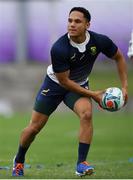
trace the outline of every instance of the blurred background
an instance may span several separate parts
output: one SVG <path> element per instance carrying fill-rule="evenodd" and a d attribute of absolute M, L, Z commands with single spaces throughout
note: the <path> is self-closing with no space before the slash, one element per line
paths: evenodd
<path fill-rule="evenodd" d="M 86 8 L 90 11 L 92 18 L 90 30 L 107 35 L 117 44 L 124 54 L 127 62 L 129 74 L 129 81 L 132 81 L 132 67 L 133 65 L 127 54 L 129 46 L 129 42 L 131 39 L 131 34 L 133 27 L 133 0 L 56 0 L 6 0 L 4 1 L 0 1 L 0 114 L 6 115 L 10 115 L 14 112 L 23 111 L 28 111 L 32 109 L 35 96 L 46 72 L 46 68 L 50 63 L 50 49 L 53 43 L 62 35 L 66 32 L 68 14 L 71 8 L 75 6 L 82 6 Z M 105 56 L 101 55 L 98 58 L 92 74 L 92 80 L 90 76 L 92 83 L 92 89 L 102 88 L 106 88 L 113 85 L 117 86 L 117 82 L 113 83 L 117 79 L 114 75 L 115 68 L 113 63 L 108 60 Z M 126 111 L 132 109 L 132 101 L 133 89 L 130 85 L 130 101 L 125 110 Z M 104 83 L 105 77 L 109 78 L 106 83 Z M 109 76 L 105 76 L 105 74 L 109 74 Z"/>
<path fill-rule="evenodd" d="M 118 112 L 112 113 L 102 110 L 94 103 L 94 110 L 93 123 L 95 129 L 91 151 L 89 155 L 89 162 L 96 167 L 96 172 L 92 178 L 99 179 L 133 179 L 133 117 L 133 63 L 133 0 L 0 0 L 0 179 L 11 179 L 12 160 L 16 152 L 19 140 L 20 133 L 24 127 L 26 127 L 30 117 L 35 97 L 46 73 L 47 66 L 51 63 L 50 56 L 50 48 L 55 41 L 66 32 L 68 14 L 71 8 L 75 6 L 82 6 L 86 8 L 90 11 L 92 18 L 90 30 L 107 35 L 119 46 L 125 57 L 128 69 L 129 93 L 129 100 L 127 105 Z M 25 171 L 26 178 L 35 179 L 47 178 L 54 179 L 75 179 L 74 169 L 77 156 L 77 137 L 79 126 L 79 122 L 76 115 L 65 107 L 62 103 L 50 119 L 45 130 L 40 133 L 41 138 L 37 138 L 28 152 L 26 160 L 27 165 Z M 90 88 L 94 90 L 103 89 L 114 86 L 121 87 L 116 68 L 115 63 L 103 55 L 99 55 L 90 76 Z"/>

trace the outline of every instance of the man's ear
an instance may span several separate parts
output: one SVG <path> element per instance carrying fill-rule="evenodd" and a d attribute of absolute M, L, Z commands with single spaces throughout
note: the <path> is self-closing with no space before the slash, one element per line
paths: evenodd
<path fill-rule="evenodd" d="M 87 22 L 86 29 L 86 30 L 89 29 L 90 25 L 90 22 Z"/>

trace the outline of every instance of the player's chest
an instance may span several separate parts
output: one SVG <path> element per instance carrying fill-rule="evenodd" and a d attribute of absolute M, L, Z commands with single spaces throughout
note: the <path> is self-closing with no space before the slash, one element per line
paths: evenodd
<path fill-rule="evenodd" d="M 69 62 L 72 64 L 80 64 L 91 61 L 94 61 L 99 53 L 99 52 L 96 46 L 94 45 L 90 46 L 87 46 L 85 51 L 83 52 L 78 52 L 80 51 L 76 48 L 71 48 L 69 58 Z"/>

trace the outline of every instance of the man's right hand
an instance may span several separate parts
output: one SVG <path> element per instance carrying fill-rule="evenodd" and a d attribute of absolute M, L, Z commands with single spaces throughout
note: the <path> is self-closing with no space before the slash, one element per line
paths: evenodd
<path fill-rule="evenodd" d="M 105 92 L 105 90 L 100 90 L 96 91 L 93 91 L 92 96 L 91 96 L 93 100 L 94 98 L 94 101 L 98 103 L 100 105 L 101 105 L 102 99 L 102 97 Z"/>

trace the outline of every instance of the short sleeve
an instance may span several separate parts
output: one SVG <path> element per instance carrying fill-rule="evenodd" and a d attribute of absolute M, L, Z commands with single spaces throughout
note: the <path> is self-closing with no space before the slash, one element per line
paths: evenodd
<path fill-rule="evenodd" d="M 70 69 L 69 60 L 68 58 L 69 54 L 67 52 L 66 48 L 64 46 L 54 45 L 51 50 L 51 58 L 53 69 L 55 73 L 64 72 Z"/>
<path fill-rule="evenodd" d="M 114 56 L 116 53 L 118 49 L 118 48 L 112 40 L 106 36 L 103 35 L 101 38 L 100 42 L 100 46 L 102 53 L 106 55 L 106 56 L 110 58 Z"/>

